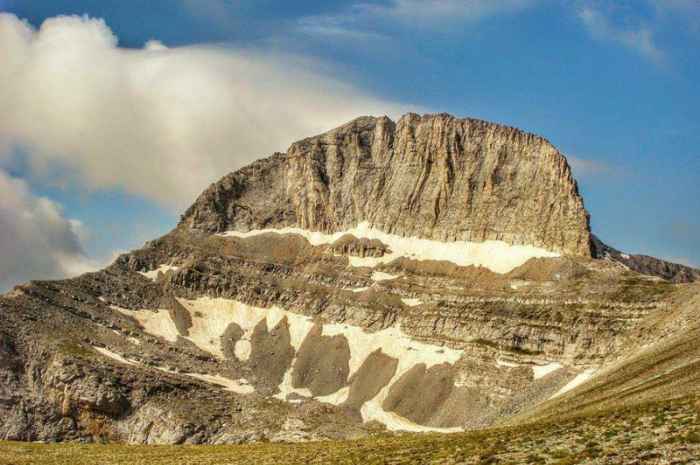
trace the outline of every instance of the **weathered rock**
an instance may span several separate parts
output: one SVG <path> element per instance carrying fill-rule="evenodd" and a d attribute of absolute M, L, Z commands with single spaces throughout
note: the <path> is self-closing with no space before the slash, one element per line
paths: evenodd
<path fill-rule="evenodd" d="M 700 280 L 700 270 L 684 265 L 663 260 L 645 255 L 633 254 L 627 254 L 613 248 L 605 244 L 601 241 L 596 236 L 592 236 L 593 252 L 595 258 L 610 260 L 621 264 L 632 270 L 643 274 L 660 277 L 678 283 L 686 283 Z"/>
<path fill-rule="evenodd" d="M 390 429 L 395 418 L 419 428 L 482 428 L 534 412 L 564 386 L 589 369 L 612 367 L 633 358 L 639 369 L 609 371 L 616 381 L 603 387 L 598 399 L 653 400 L 657 397 L 697 389 L 697 313 L 699 288 L 644 276 L 639 271 L 679 282 L 698 277 L 694 270 L 639 256 L 627 256 L 590 238 L 586 213 L 565 159 L 544 139 L 499 125 L 444 115 L 406 115 L 396 124 L 386 118 L 361 118 L 330 132 L 293 144 L 287 154 L 277 154 L 225 177 L 200 196 L 175 230 L 116 260 L 108 269 L 63 281 L 30 283 L 0 297 L 0 438 L 33 441 L 115 441 L 152 444 L 238 443 L 258 440 L 291 441 L 354 438 L 376 431 L 375 413 Z M 339 231 L 364 221 L 385 232 L 445 241 L 498 239 L 513 244 L 528 244 L 562 252 L 562 257 L 532 259 L 506 273 L 450 261 L 417 259 L 410 254 L 388 263 L 389 246 L 375 239 L 347 235 L 320 245 L 298 234 L 266 233 L 249 237 L 223 237 L 216 232 L 290 226 L 327 232 Z M 634 357 L 661 340 L 671 345 L 660 359 Z M 169 271 L 148 279 L 165 264 Z M 565 401 L 563 411 L 576 410 Z"/>
<path fill-rule="evenodd" d="M 446 114 L 420 116 L 408 113 L 396 123 L 387 118 L 362 117 L 324 134 L 293 143 L 286 154 L 276 154 L 229 175 L 206 190 L 183 217 L 182 225 L 209 232 L 291 226 L 327 232 L 342 231 L 364 221 L 387 233 L 440 240 L 501 240 L 511 244 L 531 245 L 571 255 L 591 256 L 588 217 L 566 159 L 545 139 L 513 128 L 474 119 L 458 119 Z"/>

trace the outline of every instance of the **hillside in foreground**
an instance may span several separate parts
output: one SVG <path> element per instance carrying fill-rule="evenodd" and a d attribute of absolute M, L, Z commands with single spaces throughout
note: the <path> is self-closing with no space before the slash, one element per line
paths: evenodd
<path fill-rule="evenodd" d="M 397 465 L 520 464 L 656 464 L 660 463 L 684 465 L 700 463 L 700 400 L 696 397 L 686 397 L 677 400 L 642 404 L 628 408 L 611 409 L 562 421 L 543 421 L 516 427 L 492 429 L 468 433 L 387 436 L 379 434 L 367 439 L 352 441 L 331 441 L 291 444 L 271 443 L 231 446 L 142 446 L 57 444 L 52 445 L 9 442 L 0 442 L 0 465 L 137 465 L 144 464 L 155 465 L 181 463 L 205 465 L 226 464 L 292 465 L 313 464 L 323 465 L 348 464 L 376 465 L 393 464 Z"/>

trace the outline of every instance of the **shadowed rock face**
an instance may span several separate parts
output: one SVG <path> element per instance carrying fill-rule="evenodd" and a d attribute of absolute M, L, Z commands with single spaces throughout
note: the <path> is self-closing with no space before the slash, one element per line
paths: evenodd
<path fill-rule="evenodd" d="M 272 391 L 280 384 L 294 357 L 294 350 L 292 346 L 287 318 L 283 318 L 269 333 L 265 320 L 261 321 L 255 328 L 251 337 L 251 344 L 252 348 L 249 363 L 252 370 L 256 377 L 256 387 L 267 387 L 267 391 Z"/>
<path fill-rule="evenodd" d="M 180 335 L 185 336 L 189 336 L 189 330 L 192 326 L 192 318 L 188 310 L 175 299 L 170 299 L 169 314 L 177 329 Z"/>
<path fill-rule="evenodd" d="M 222 351 L 225 357 L 229 359 L 236 359 L 235 347 L 237 343 L 242 337 L 244 334 L 244 332 L 240 326 L 235 323 L 230 323 L 224 332 L 221 336 L 221 343 Z"/>
<path fill-rule="evenodd" d="M 317 324 L 309 333 L 300 347 L 293 368 L 293 376 L 292 380 L 294 388 L 308 388 L 314 396 L 322 396 L 332 394 L 347 384 L 349 372 L 350 348 L 346 337 L 340 335 L 332 336 L 323 336 L 321 326 Z"/>
<path fill-rule="evenodd" d="M 382 353 L 380 348 L 367 357 L 357 372 L 353 374 L 349 381 L 350 387 L 348 398 L 344 405 L 351 408 L 360 409 L 364 403 L 375 397 L 390 381 L 396 372 L 398 360 Z"/>
<path fill-rule="evenodd" d="M 450 397 L 454 388 L 454 368 L 448 364 L 435 365 L 427 369 L 425 364 L 418 364 L 402 375 L 392 386 L 382 406 L 384 410 L 393 412 L 418 424 L 429 424 Z M 438 426 L 448 426 L 442 424 Z"/>
<path fill-rule="evenodd" d="M 357 238 L 349 234 L 345 234 L 331 245 L 331 249 L 335 254 L 365 257 L 380 257 L 389 251 L 388 247 L 380 241 L 376 239 L 372 240 L 365 238 Z"/>
<path fill-rule="evenodd" d="M 511 244 L 531 245 L 571 255 L 590 256 L 590 235 L 587 214 L 565 158 L 545 139 L 513 128 L 474 119 L 458 119 L 445 114 L 420 116 L 408 113 L 396 123 L 387 118 L 362 117 L 327 133 L 294 143 L 285 154 L 277 154 L 225 177 L 205 191 L 184 216 L 181 224 L 204 231 L 247 230 L 288 226 L 330 232 L 344 230 L 363 221 L 387 233 L 438 240 L 501 240 Z"/>

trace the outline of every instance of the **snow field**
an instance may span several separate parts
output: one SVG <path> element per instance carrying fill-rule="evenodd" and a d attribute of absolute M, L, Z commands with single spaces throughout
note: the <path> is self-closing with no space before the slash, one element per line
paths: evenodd
<path fill-rule="evenodd" d="M 446 242 L 389 234 L 372 227 L 365 221 L 351 229 L 330 234 L 293 227 L 254 230 L 246 232 L 232 231 L 221 233 L 221 236 L 245 238 L 267 233 L 288 234 L 297 234 L 307 239 L 314 246 L 331 244 L 344 235 L 350 234 L 358 238 L 377 239 L 389 247 L 391 252 L 381 257 L 349 257 L 350 265 L 354 267 L 375 267 L 380 264 L 387 263 L 401 257 L 423 260 L 442 260 L 451 262 L 461 266 L 482 266 L 498 273 L 506 273 L 521 265 L 531 258 L 542 257 L 557 257 L 561 255 L 538 247 L 526 245 L 510 245 L 505 242 L 492 240 L 481 242 L 462 241 Z"/>

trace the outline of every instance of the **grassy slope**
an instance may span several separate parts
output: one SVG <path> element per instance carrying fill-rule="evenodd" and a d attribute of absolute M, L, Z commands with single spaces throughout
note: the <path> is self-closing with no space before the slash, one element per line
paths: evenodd
<path fill-rule="evenodd" d="M 678 465 L 700 463 L 700 402 L 695 395 L 683 398 L 614 409 L 560 421 L 549 420 L 511 427 L 448 435 L 418 435 L 380 436 L 357 441 L 280 444 L 261 443 L 237 446 L 131 446 L 119 445 L 37 444 L 0 442 L 0 465 L 45 465 L 188 464 L 269 464 L 280 465 L 303 464 L 517 464 L 525 463 L 546 464 L 604 463 L 624 464 L 637 459 L 641 463 L 673 463 Z"/>
<path fill-rule="evenodd" d="M 591 381 L 564 395 L 543 403 L 520 416 L 509 420 L 509 423 L 558 418 L 565 416 L 637 404 L 644 402 L 682 397 L 698 393 L 700 386 L 700 285 L 695 284 L 681 287 L 674 297 L 669 310 L 662 310 L 648 316 L 629 338 L 647 341 L 647 345 L 640 347 L 594 377 Z"/>

